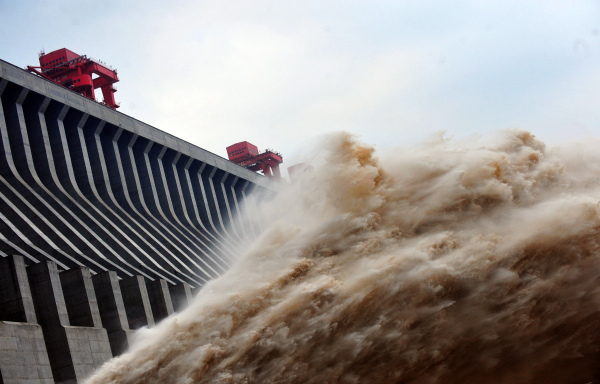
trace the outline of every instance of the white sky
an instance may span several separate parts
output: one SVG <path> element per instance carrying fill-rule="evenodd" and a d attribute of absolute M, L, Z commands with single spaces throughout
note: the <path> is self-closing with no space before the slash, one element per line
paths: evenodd
<path fill-rule="evenodd" d="M 0 58 L 21 67 L 37 64 L 37 53 L 43 48 L 47 52 L 64 47 L 101 60 L 117 69 L 120 79 L 116 98 L 121 104 L 120 111 L 226 158 L 225 146 L 244 140 L 281 152 L 288 167 L 298 160 L 315 135 L 343 129 L 356 134 L 364 141 L 381 148 L 409 145 L 443 129 L 449 136 L 460 137 L 514 127 L 526 129 L 549 142 L 600 136 L 600 0 L 579 1 L 529 0 L 475 0 L 265 1 L 171 1 L 0 0 Z"/>

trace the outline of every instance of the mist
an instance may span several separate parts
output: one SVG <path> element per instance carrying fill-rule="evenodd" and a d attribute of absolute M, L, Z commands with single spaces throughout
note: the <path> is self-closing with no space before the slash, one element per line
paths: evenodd
<path fill-rule="evenodd" d="M 456 142 L 441 136 L 412 147 L 387 151 L 383 155 L 346 132 L 327 136 L 313 158 L 314 171 L 284 187 L 274 199 L 259 205 L 257 214 L 265 226 L 259 238 L 243 247 L 245 251 L 226 274 L 206 285 L 187 309 L 168 318 L 153 329 L 141 329 L 128 352 L 109 361 L 85 383 L 589 383 L 600 379 L 600 229 L 599 146 L 595 141 L 549 148 L 528 131 L 512 130 L 482 139 Z"/>

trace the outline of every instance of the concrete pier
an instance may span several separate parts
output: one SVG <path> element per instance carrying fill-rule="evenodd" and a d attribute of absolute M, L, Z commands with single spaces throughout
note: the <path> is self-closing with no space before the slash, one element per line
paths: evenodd
<path fill-rule="evenodd" d="M 26 268 L 23 257 L 18 255 L 12 255 L 7 257 L 0 259 L 0 319 L 8 321 L 30 323 L 37 323 L 34 306 L 28 279 Z"/>
<path fill-rule="evenodd" d="M 89 269 L 85 267 L 80 267 L 59 273 L 62 290 L 63 289 L 70 325 L 77 326 L 101 328 L 102 325 L 94 288 Z"/>
<path fill-rule="evenodd" d="M 169 287 L 170 292 L 174 310 L 176 311 L 180 311 L 186 307 L 191 303 L 193 296 L 191 288 L 189 284 L 185 283 L 181 283 L 181 284 L 170 286 Z"/>
<path fill-rule="evenodd" d="M 98 326 L 72 326 L 69 317 L 94 325 L 101 325 L 93 322 L 99 321 L 99 314 L 90 309 L 96 302 L 92 292 L 86 292 L 85 276 L 80 273 L 83 269 L 68 271 L 67 285 L 74 291 L 68 295 L 82 300 L 71 299 L 71 316 L 69 316 L 68 307 L 65 300 L 57 266 L 52 262 L 41 262 L 27 268 L 38 320 L 41 325 L 54 379 L 58 382 L 71 383 L 80 382 L 106 361 L 112 357 L 108 336 L 106 330 Z M 84 298 L 94 299 L 85 305 Z"/>
<path fill-rule="evenodd" d="M 161 279 L 150 282 L 147 285 L 149 298 L 154 319 L 157 323 L 170 315 L 174 313 L 173 305 L 171 299 L 168 285 L 166 281 Z"/>
<path fill-rule="evenodd" d="M 0 259 L 0 383 L 4 384 L 15 383 L 38 383 L 49 384 L 54 383 L 52 372 L 44 339 L 42 328 L 38 325 L 23 256 L 13 255 Z"/>
<path fill-rule="evenodd" d="M 16 323 L 5 321 L 0 321 L 0 373 L 3 384 L 14 384 L 29 383 L 50 384 L 54 383 L 53 376 L 45 345 L 44 339 L 41 327 L 36 324 L 20 323 Z"/>
<path fill-rule="evenodd" d="M 120 281 L 120 286 L 122 291 L 129 327 L 134 330 L 146 326 L 153 327 L 155 324 L 145 280 L 142 276 L 131 276 Z"/>
<path fill-rule="evenodd" d="M 183 310 L 190 302 L 193 293 L 189 284 L 170 285 L 164 280 L 151 281 L 141 276 L 134 276 L 119 280 L 115 271 L 108 271 L 92 276 L 88 268 L 81 267 L 60 271 L 56 263 L 45 261 L 26 266 L 24 257 L 17 255 L 0 257 L 0 364 L 1 384 L 12 383 L 78 383 L 109 359 L 126 351 L 133 339 L 135 329 L 154 326 L 155 322 L 175 314 L 174 309 Z"/>
<path fill-rule="evenodd" d="M 116 273 L 112 271 L 107 271 L 92 277 L 98 303 L 102 324 L 107 331 L 110 344 L 113 356 L 117 356 L 123 352 L 128 348 L 130 339 L 133 335 L 133 331 L 129 327 L 127 316 L 119 282 Z"/>

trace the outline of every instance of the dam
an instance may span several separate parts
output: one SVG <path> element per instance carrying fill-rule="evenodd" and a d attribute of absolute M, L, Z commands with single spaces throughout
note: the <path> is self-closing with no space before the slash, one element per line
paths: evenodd
<path fill-rule="evenodd" d="M 273 181 L 169 134 L 8 63 L 0 60 L 0 305 L 0 383 L 77 383 L 109 359 L 126 349 L 135 329 L 152 325 L 188 304 L 194 291 L 226 271 L 247 239 L 255 238 L 260 232 L 261 223 L 244 214 L 251 204 L 250 193 L 268 196 L 275 192 L 276 185 Z"/>

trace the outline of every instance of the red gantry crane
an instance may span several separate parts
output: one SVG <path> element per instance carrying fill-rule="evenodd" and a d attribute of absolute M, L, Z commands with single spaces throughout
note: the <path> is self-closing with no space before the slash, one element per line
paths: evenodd
<path fill-rule="evenodd" d="M 229 160 L 241 166 L 256 172 L 261 171 L 266 176 L 275 180 L 281 180 L 281 176 L 279 168 L 279 164 L 283 163 L 282 156 L 281 154 L 269 149 L 265 150 L 265 152 L 259 154 L 258 148 L 254 145 L 246 141 L 230 145 L 227 149 Z"/>
<path fill-rule="evenodd" d="M 27 66 L 28 71 L 33 72 L 44 78 L 74 91 L 95 101 L 95 89 L 100 88 L 102 92 L 104 99 L 102 103 L 111 108 L 115 109 L 119 107 L 115 100 L 114 93 L 117 91 L 113 84 L 119 81 L 116 70 L 107 67 L 99 62 L 84 55 L 77 54 L 65 48 L 63 48 L 46 54 L 42 51 L 39 57 L 40 66 Z"/>

